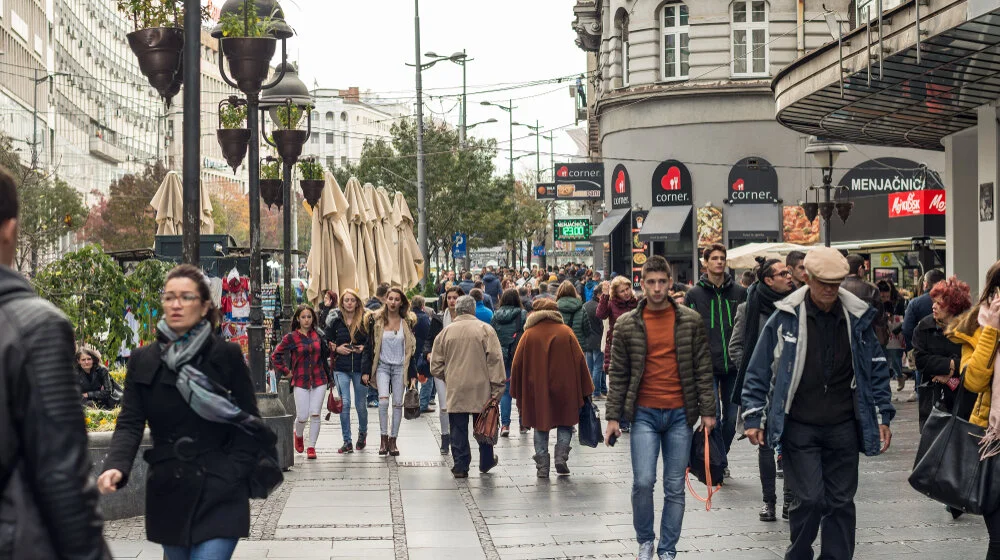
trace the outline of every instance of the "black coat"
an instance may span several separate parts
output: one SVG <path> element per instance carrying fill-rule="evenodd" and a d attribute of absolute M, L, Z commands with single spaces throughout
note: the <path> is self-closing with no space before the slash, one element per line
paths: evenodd
<path fill-rule="evenodd" d="M 123 473 L 122 486 L 126 483 L 147 422 L 152 436 L 153 449 L 143 454 L 150 466 L 146 489 L 146 533 L 150 541 L 165 545 L 188 546 L 216 538 L 240 538 L 249 536 L 250 516 L 248 478 L 254 467 L 257 445 L 252 438 L 231 425 L 204 420 L 189 408 L 174 385 L 177 377 L 162 364 L 160 344 L 153 344 L 135 351 L 129 360 L 122 408 L 103 470 L 117 469 Z M 194 364 L 204 374 L 230 391 L 235 403 L 247 413 L 259 415 L 250 374 L 239 346 L 213 337 Z M 194 439 L 194 443 L 180 448 L 183 454 L 194 457 L 184 461 L 174 453 L 175 443 L 184 436 Z"/>
<path fill-rule="evenodd" d="M 111 379 L 108 369 L 101 365 L 95 363 L 91 369 L 90 373 L 84 372 L 78 364 L 75 369 L 79 386 L 81 395 L 86 393 L 87 397 L 83 399 L 84 404 L 92 404 L 99 407 L 106 408 L 110 408 L 113 404 L 111 399 L 112 387 Z"/>
<path fill-rule="evenodd" d="M 343 318 L 340 309 L 333 309 L 329 314 L 325 329 L 326 342 L 332 342 L 336 346 L 352 343 L 363 347 L 367 342 L 367 334 L 362 327 L 358 329 L 353 340 L 351 339 L 349 327 Z M 334 371 L 346 373 L 362 373 L 362 353 L 358 352 L 347 355 L 341 355 L 334 350 L 330 353 L 334 356 Z"/>
<path fill-rule="evenodd" d="M 934 404 L 942 410 L 952 412 L 958 390 L 953 391 L 946 385 L 930 381 L 935 376 L 957 376 L 961 373 L 960 368 L 962 351 L 961 346 L 948 339 L 931 314 L 919 322 L 913 333 L 914 360 L 921 377 L 921 385 L 932 391 Z M 959 416 L 966 419 L 970 416 L 978 394 L 966 390 L 958 409 Z M 954 371 L 949 364 L 954 361 Z"/>
<path fill-rule="evenodd" d="M 685 300 L 688 306 L 694 309 L 702 316 L 708 336 L 708 340 L 712 356 L 713 369 L 716 376 L 737 375 L 739 364 L 730 359 L 728 352 L 729 343 L 734 329 L 737 307 L 746 300 L 746 289 L 734 282 L 728 272 L 721 287 L 717 287 L 709 281 L 707 275 L 703 275 L 697 284 L 687 292 Z"/>

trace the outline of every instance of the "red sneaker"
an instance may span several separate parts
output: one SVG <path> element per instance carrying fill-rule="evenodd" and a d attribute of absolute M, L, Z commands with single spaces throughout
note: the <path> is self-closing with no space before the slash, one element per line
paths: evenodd
<path fill-rule="evenodd" d="M 306 450 L 307 458 L 308 459 L 316 459 L 317 457 L 316 452 L 314 448 L 311 447 Z"/>
<path fill-rule="evenodd" d="M 304 449 L 304 437 L 292 434 L 294 435 L 294 448 L 297 453 L 303 453 Z"/>

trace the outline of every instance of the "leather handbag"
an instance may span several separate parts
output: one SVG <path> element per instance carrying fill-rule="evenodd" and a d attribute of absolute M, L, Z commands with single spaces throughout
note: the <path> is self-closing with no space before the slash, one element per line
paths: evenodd
<path fill-rule="evenodd" d="M 405 393 L 403 401 L 404 417 L 408 420 L 416 419 L 420 417 L 420 400 L 418 391 L 413 388 L 408 388 Z"/>
<path fill-rule="evenodd" d="M 328 395 L 327 404 L 328 413 L 325 420 L 329 420 L 332 414 L 340 414 L 343 410 L 343 404 L 342 399 L 339 394 L 339 388 L 332 387 Z"/>
<path fill-rule="evenodd" d="M 934 407 L 924 424 L 914 466 L 908 481 L 913 488 L 937 501 L 967 513 L 979 515 L 992 513 L 1000 507 L 1000 478 L 994 476 L 998 464 L 996 456 L 980 460 L 979 440 L 985 435 L 985 429 L 958 416 L 958 406 L 965 391 L 963 378 L 951 413 Z"/>
<path fill-rule="evenodd" d="M 490 398 L 478 416 L 474 423 L 474 437 L 478 443 L 493 446 L 497 444 L 499 440 L 500 424 L 500 412 L 497 398 Z"/>
<path fill-rule="evenodd" d="M 580 444 L 592 448 L 596 448 L 603 439 L 603 434 L 600 420 L 597 413 L 597 409 L 593 404 L 591 397 L 587 396 L 584 400 L 584 404 L 579 413 L 579 432 L 578 436 Z"/>

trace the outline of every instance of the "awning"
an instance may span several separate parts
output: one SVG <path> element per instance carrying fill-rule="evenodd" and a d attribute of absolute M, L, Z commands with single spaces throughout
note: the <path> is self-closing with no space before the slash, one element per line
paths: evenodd
<path fill-rule="evenodd" d="M 689 224 L 692 211 L 692 206 L 672 206 L 670 207 L 655 207 L 650 210 L 639 233 L 639 239 L 643 241 L 679 241 L 685 228 Z"/>
<path fill-rule="evenodd" d="M 727 230 L 731 239 L 746 240 L 763 240 L 776 237 L 781 228 L 780 217 L 780 207 L 773 204 L 754 204 L 734 205 L 726 212 Z"/>
<path fill-rule="evenodd" d="M 630 210 L 626 208 L 622 209 L 613 209 L 596 228 L 592 232 L 591 238 L 606 238 L 610 236 L 625 217 L 629 214 Z"/>

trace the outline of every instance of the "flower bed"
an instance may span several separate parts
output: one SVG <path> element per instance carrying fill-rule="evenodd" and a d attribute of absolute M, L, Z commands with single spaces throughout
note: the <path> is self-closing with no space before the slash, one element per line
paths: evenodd
<path fill-rule="evenodd" d="M 108 370 L 112 379 L 121 386 L 124 387 L 127 369 L 124 365 L 116 368 Z"/>
<path fill-rule="evenodd" d="M 120 408 L 116 408 L 111 410 L 104 410 L 88 407 L 84 409 L 86 427 L 89 432 L 110 432 L 114 430 L 120 410 Z"/>

